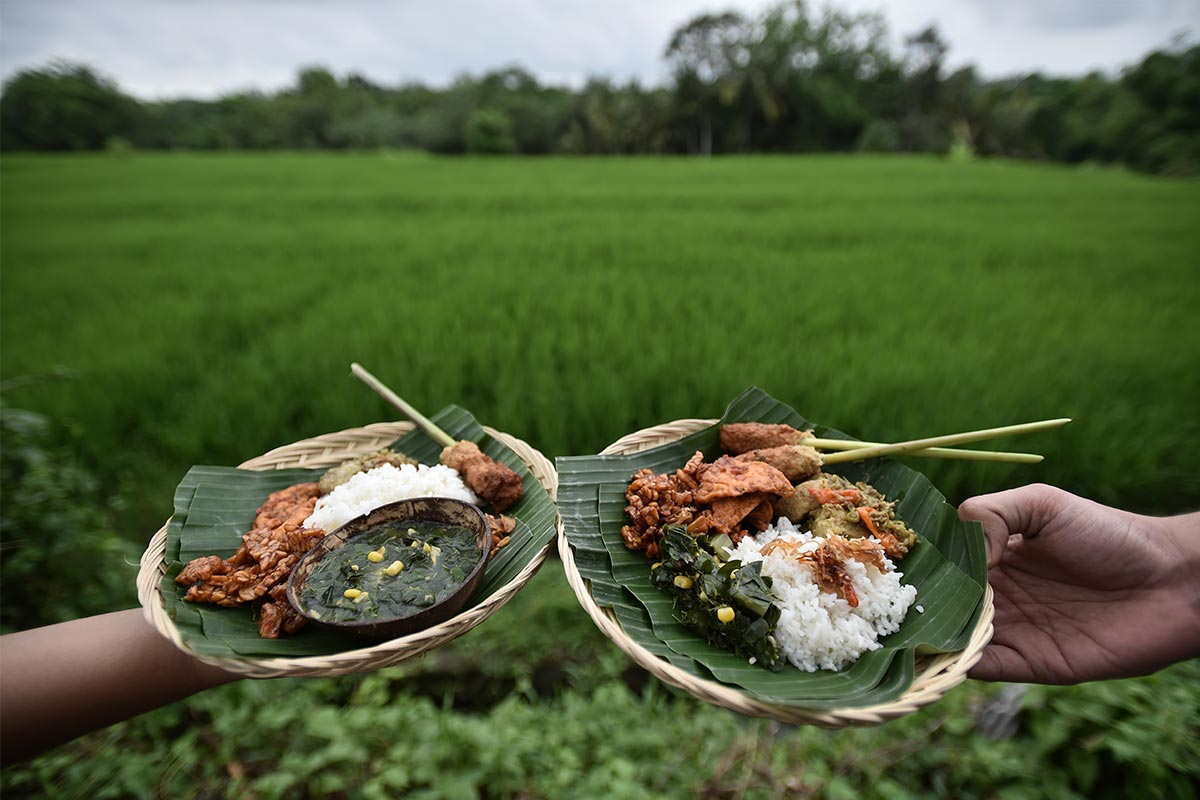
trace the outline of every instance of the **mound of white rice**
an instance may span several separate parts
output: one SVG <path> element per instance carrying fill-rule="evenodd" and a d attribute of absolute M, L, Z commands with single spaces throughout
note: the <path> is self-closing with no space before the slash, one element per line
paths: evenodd
<path fill-rule="evenodd" d="M 763 557 L 761 549 L 775 539 L 804 543 L 815 549 L 821 540 L 797 528 L 785 517 L 756 537 L 745 537 L 731 555 L 745 563 L 763 561 L 762 573 L 773 578 L 773 587 L 781 612 L 775 635 L 781 651 L 791 664 L 802 670 L 812 672 L 820 669 L 837 670 L 857 660 L 862 654 L 880 648 L 878 637 L 897 631 L 917 593 L 916 587 L 900 583 L 901 574 L 892 570 L 882 574 L 873 566 L 850 560 L 846 563 L 860 604 L 855 608 L 835 594 L 820 591 L 810 567 L 790 558 L 778 550 Z"/>
<path fill-rule="evenodd" d="M 304 523 L 305 528 L 318 528 L 330 532 L 353 519 L 385 504 L 399 500 L 420 497 L 447 497 L 461 500 L 474 504 L 479 501 L 461 479 L 458 472 L 446 466 L 404 465 L 397 467 L 390 464 L 385 464 L 368 471 L 358 473 L 318 500 L 313 513 Z"/>

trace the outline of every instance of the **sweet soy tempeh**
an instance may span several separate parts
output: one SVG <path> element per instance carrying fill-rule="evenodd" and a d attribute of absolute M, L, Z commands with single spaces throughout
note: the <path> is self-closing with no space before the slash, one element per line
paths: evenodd
<path fill-rule="evenodd" d="M 1070 418 L 1054 419 L 928 438 L 892 444 L 883 444 L 839 452 L 821 457 L 823 464 L 844 463 L 878 457 L 907 454 L 931 448 L 962 444 L 1007 436 L 1019 435 L 1057 428 L 1070 422 Z"/>

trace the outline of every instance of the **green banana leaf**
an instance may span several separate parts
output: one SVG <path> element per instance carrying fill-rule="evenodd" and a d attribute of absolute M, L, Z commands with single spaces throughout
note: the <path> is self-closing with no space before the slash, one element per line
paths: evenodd
<path fill-rule="evenodd" d="M 237 550 L 258 509 L 270 493 L 297 483 L 319 479 L 324 469 L 292 469 L 259 471 L 196 465 L 181 480 L 174 497 L 174 514 L 168 526 L 165 556 L 167 567 L 161 586 L 168 611 L 186 643 L 199 654 L 222 657 L 296 657 L 322 655 L 369 646 L 370 642 L 309 625 L 296 635 L 273 640 L 258 637 L 257 622 L 249 608 L 229 608 L 184 602 L 185 589 L 173 581 L 185 563 L 196 557 L 213 554 L 227 557 Z M 454 438 L 474 441 L 491 457 L 510 466 L 524 479 L 524 498 L 506 513 L 518 520 L 510 541 L 488 564 L 483 578 L 466 607 L 478 605 L 515 577 L 553 537 L 556 531 L 557 510 L 547 491 L 518 456 L 502 443 L 490 437 L 468 411 L 451 405 L 431 419 Z M 392 446 L 425 464 L 437 464 L 442 447 L 417 428 L 399 439 Z"/>
<path fill-rule="evenodd" d="M 697 449 L 711 459 L 720 454 L 718 435 L 720 423 L 753 421 L 789 424 L 827 438 L 850 438 L 845 434 L 810 421 L 755 386 L 733 401 L 719 422 L 675 442 L 635 454 L 559 458 L 559 511 L 581 575 L 589 580 L 597 604 L 612 608 L 624 631 L 642 646 L 695 676 L 718 680 L 767 703 L 817 709 L 868 705 L 896 700 L 912 684 L 917 653 L 957 651 L 966 645 L 979 617 L 986 579 L 986 554 L 981 526 L 960 521 L 954 509 L 922 474 L 887 458 L 840 465 L 829 470 L 854 481 L 866 481 L 897 502 L 898 515 L 920 534 L 920 541 L 900 564 L 904 582 L 917 586 L 917 599 L 898 632 L 881 640 L 882 648 L 866 654 L 844 670 L 807 673 L 788 666 L 775 673 L 710 644 L 672 618 L 672 597 L 650 585 L 648 559 L 624 547 L 619 531 L 625 523 L 625 491 L 634 471 L 646 467 L 660 473 L 681 467 Z"/>

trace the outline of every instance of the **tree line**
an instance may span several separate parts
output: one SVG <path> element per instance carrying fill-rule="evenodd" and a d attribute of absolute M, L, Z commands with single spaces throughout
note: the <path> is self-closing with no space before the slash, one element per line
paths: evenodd
<path fill-rule="evenodd" d="M 1177 44 L 1157 50 L 1113 77 L 1096 71 L 1074 79 L 1033 74 L 986 80 L 971 66 L 950 72 L 944 63 L 949 46 L 933 26 L 909 36 L 896 49 L 882 15 L 811 9 L 801 0 L 786 0 L 751 18 L 735 12 L 698 15 L 673 32 L 663 52 L 672 78 L 663 88 L 594 77 L 579 89 L 545 84 L 517 65 L 457 80 L 443 89 L 412 82 L 389 88 L 355 73 L 340 78 L 324 68 L 303 68 L 292 86 L 274 93 L 240 92 L 213 99 L 138 100 L 87 65 L 60 63 L 20 72 L 5 83 L 0 98 L 0 145 L 4 150 L 407 148 L 439 153 L 558 154 L 686 154 L 836 152 L 961 153 L 1066 162 L 1121 163 L 1142 171 L 1179 175 L 1200 175 L 1200 45 Z"/>

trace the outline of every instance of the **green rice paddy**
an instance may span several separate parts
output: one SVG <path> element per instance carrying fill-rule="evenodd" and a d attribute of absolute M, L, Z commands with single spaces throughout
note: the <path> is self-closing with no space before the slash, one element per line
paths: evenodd
<path fill-rule="evenodd" d="M 1039 480 L 1135 510 L 1167 514 L 1200 508 L 1200 185 L 1111 171 L 923 158 L 446 159 L 404 154 L 135 154 L 127 156 L 5 156 L 0 163 L 0 374 L 5 405 L 42 412 L 65 426 L 63 438 L 114 499 L 123 536 L 141 546 L 171 511 L 172 489 L 192 464 L 231 465 L 296 440 L 396 416 L 348 371 L 358 360 L 427 413 L 454 402 L 553 456 L 595 452 L 627 432 L 679 418 L 714 417 L 748 385 L 758 385 L 810 418 L 869 440 L 890 441 L 1067 415 L 1076 421 L 1055 432 L 978 446 L 1044 452 L 1045 463 L 1024 467 L 911 460 L 952 500 Z M 994 742 L 976 733 L 978 711 L 995 690 L 970 681 L 924 711 L 877 729 L 836 733 L 755 722 L 660 688 L 609 644 L 580 610 L 557 565 L 549 563 L 507 609 L 428 658 L 362 677 L 237 683 L 81 739 L 3 776 L 7 793 L 55 796 L 253 796 L 732 797 L 976 795 L 983 785 L 1084 797 L 1104 764 L 1121 763 L 1131 787 L 1150 774 L 1156 793 L 1190 785 L 1188 709 L 1196 708 L 1189 666 L 1139 681 L 1030 691 L 1018 737 Z"/>
<path fill-rule="evenodd" d="M 432 411 L 454 402 L 553 455 L 594 452 L 626 432 L 678 418 L 716 416 L 746 385 L 757 384 L 810 417 L 868 439 L 889 441 L 1057 416 L 1075 417 L 1070 427 L 1002 445 L 1048 455 L 1032 468 L 918 462 L 951 499 L 1032 481 L 1046 481 L 1132 508 L 1179 511 L 1200 501 L 1200 324 L 1200 185 L 1126 174 L 995 162 L 962 164 L 923 158 L 832 157 L 715 159 L 474 160 L 386 154 L 165 155 L 4 158 L 3 165 L 2 373 L 6 380 L 66 368 L 74 378 L 11 388 L 4 401 L 69 422 L 96 473 L 127 502 L 127 535 L 144 539 L 170 511 L 171 488 L 192 463 L 232 464 L 298 439 L 396 416 L 348 374 L 348 364 L 359 360 L 420 408 Z"/>

